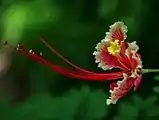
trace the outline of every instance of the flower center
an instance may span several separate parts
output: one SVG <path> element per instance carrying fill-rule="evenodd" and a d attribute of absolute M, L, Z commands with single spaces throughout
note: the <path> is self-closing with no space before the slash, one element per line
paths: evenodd
<path fill-rule="evenodd" d="M 115 56 L 116 55 L 120 53 L 120 49 L 119 40 L 114 40 L 116 41 L 111 41 L 109 47 L 107 47 L 109 54 L 111 54 Z"/>

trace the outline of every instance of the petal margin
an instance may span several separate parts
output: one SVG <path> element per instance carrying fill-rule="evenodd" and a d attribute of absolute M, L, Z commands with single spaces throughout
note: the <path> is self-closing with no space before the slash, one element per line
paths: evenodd
<path fill-rule="evenodd" d="M 143 65 L 142 64 L 141 55 L 137 54 L 137 52 L 139 49 L 138 44 L 137 46 L 136 41 L 132 41 L 134 42 L 128 43 L 128 48 L 126 49 L 126 53 L 125 54 L 129 57 L 131 66 L 133 70 L 142 69 Z"/>
<path fill-rule="evenodd" d="M 138 76 L 134 83 L 134 91 L 136 91 L 140 85 L 142 78 L 142 74 Z"/>
<path fill-rule="evenodd" d="M 116 22 L 112 25 L 110 27 L 109 32 L 106 32 L 106 36 L 105 39 L 114 40 L 119 40 L 120 42 L 125 40 L 127 36 L 126 34 L 128 30 L 126 25 L 124 25 L 124 23 L 120 21 L 119 21 L 117 22 Z"/>
<path fill-rule="evenodd" d="M 118 100 L 119 99 L 125 96 L 133 86 L 134 85 L 134 81 L 138 78 L 128 77 L 128 75 L 124 73 L 123 74 L 123 80 L 119 81 L 117 81 L 116 85 L 118 86 L 113 85 L 116 86 L 114 88 L 110 90 L 111 95 L 110 96 L 107 100 L 107 102 L 106 100 L 107 105 L 113 104 L 117 104 L 116 103 Z"/>

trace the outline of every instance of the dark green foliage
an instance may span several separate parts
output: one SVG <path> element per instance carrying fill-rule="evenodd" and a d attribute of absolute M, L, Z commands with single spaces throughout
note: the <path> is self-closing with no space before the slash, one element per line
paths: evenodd
<path fill-rule="evenodd" d="M 13 107 L 12 107 L 10 102 L 11 100 L 4 96 L 1 96 L 0 99 L 0 112 L 1 110 L 0 114 L 0 118 L 3 120 L 9 120 L 10 119 L 10 115 L 11 115 L 13 111 Z"/>
<path fill-rule="evenodd" d="M 154 80 L 159 81 L 159 75 L 156 75 L 154 78 Z"/>
<path fill-rule="evenodd" d="M 58 97 L 53 96 L 47 93 L 35 94 L 32 95 L 27 101 L 20 104 L 16 106 L 12 112 L 10 112 L 12 107 L 10 106 L 12 105 L 8 105 L 8 100 L 6 104 L 4 101 L 0 102 L 1 106 L 0 106 L 3 110 L 3 114 L 0 114 L 4 116 L 3 119 L 8 120 L 4 118 L 8 117 L 7 114 L 11 114 L 10 115 L 9 117 L 13 120 L 22 120 L 20 119 L 27 120 L 66 120 L 64 119 L 72 120 L 76 119 L 79 120 L 83 119 L 84 120 L 100 119 L 104 117 L 107 113 L 107 107 L 105 103 L 105 95 L 103 91 L 98 90 L 92 91 L 89 87 L 85 86 L 84 86 L 80 89 L 76 89 L 78 90 L 73 89 L 66 93 L 65 95 Z"/>

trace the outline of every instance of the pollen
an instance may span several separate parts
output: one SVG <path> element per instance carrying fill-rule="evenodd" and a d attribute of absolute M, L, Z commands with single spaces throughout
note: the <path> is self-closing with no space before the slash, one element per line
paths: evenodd
<path fill-rule="evenodd" d="M 107 47 L 107 49 L 109 53 L 110 54 L 114 55 L 114 56 L 120 53 L 120 49 L 119 40 L 114 40 L 116 41 L 111 41 L 109 47 Z"/>

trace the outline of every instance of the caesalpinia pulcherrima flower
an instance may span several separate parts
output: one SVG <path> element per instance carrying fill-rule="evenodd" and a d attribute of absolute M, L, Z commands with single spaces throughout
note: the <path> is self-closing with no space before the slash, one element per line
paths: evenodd
<path fill-rule="evenodd" d="M 104 70 L 110 70 L 113 68 L 120 68 L 119 72 L 110 72 L 98 73 L 90 71 L 80 68 L 77 66 L 73 64 L 61 55 L 50 45 L 42 38 L 39 39 L 55 54 L 68 64 L 74 68 L 70 69 L 65 69 L 59 66 L 45 60 L 42 55 L 40 55 L 26 48 L 21 44 L 19 43 L 17 49 L 16 47 L 16 51 L 17 51 L 40 63 L 49 67 L 55 71 L 59 73 L 70 77 L 87 80 L 99 80 L 101 81 L 108 80 L 113 82 L 110 85 L 110 97 L 106 100 L 107 105 L 112 104 L 116 104 L 117 100 L 125 96 L 129 91 L 133 87 L 135 91 L 139 87 L 142 77 L 142 73 L 155 72 L 159 70 L 145 69 L 143 69 L 141 57 L 137 52 L 139 48 L 136 44 L 136 41 L 130 43 L 126 42 L 125 43 L 127 28 L 123 22 L 115 22 L 114 24 L 110 26 L 110 28 L 109 32 L 106 32 L 106 36 L 101 42 L 97 44 L 96 49 L 96 50 L 93 54 L 95 57 L 95 62 L 98 63 L 98 67 L 100 67 Z M 5 45 L 7 45 L 12 46 L 6 41 L 5 40 Z M 113 81 L 116 80 L 116 82 Z"/>

